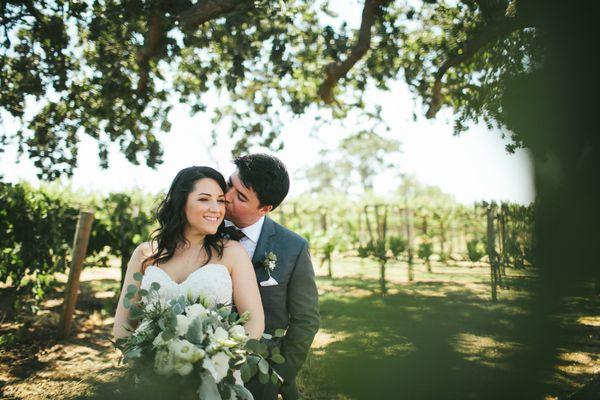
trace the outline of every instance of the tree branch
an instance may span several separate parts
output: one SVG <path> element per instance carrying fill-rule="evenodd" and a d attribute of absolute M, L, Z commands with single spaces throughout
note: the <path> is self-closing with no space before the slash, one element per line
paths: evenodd
<path fill-rule="evenodd" d="M 151 17 L 149 32 L 144 42 L 144 47 L 137 53 L 137 61 L 139 68 L 139 78 L 137 88 L 137 93 L 141 94 L 145 92 L 147 88 L 150 68 L 150 60 L 158 54 L 160 47 L 164 44 L 164 40 L 166 32 L 162 25 L 162 21 L 160 11 L 156 10 Z"/>
<path fill-rule="evenodd" d="M 319 95 L 326 104 L 331 104 L 334 100 L 333 91 L 339 80 L 346 76 L 348 72 L 366 53 L 370 49 L 371 35 L 371 29 L 375 22 L 377 16 L 376 12 L 379 7 L 391 1 L 389 0 L 365 0 L 365 4 L 363 9 L 361 25 L 356 45 L 352 49 L 346 60 L 340 63 L 335 61 L 330 63 L 326 66 L 326 77 L 319 89 Z"/>
<path fill-rule="evenodd" d="M 212 20 L 236 10 L 249 9 L 254 6 L 254 2 L 247 0 L 200 0 L 195 5 L 187 9 L 179 14 L 179 20 L 182 31 L 190 31 L 196 29 L 205 22 Z"/>
<path fill-rule="evenodd" d="M 450 53 L 451 54 L 439 68 L 435 75 L 435 81 L 433 87 L 433 92 L 428 111 L 426 113 L 426 118 L 434 118 L 437 113 L 440 109 L 442 104 L 442 97 L 441 93 L 442 83 L 442 79 L 449 69 L 461 63 L 470 59 L 481 49 L 495 40 L 505 36 L 514 31 L 525 26 L 521 19 L 514 17 L 504 17 L 491 24 L 486 26 L 481 29 L 476 36 L 473 36 L 454 48 Z"/>

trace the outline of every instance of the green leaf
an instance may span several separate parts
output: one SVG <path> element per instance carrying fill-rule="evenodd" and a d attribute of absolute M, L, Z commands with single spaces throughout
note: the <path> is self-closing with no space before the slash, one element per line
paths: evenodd
<path fill-rule="evenodd" d="M 145 289 L 141 289 L 138 293 L 141 297 L 143 297 L 147 296 L 149 292 Z"/>
<path fill-rule="evenodd" d="M 128 291 L 125 295 L 125 298 L 130 299 L 128 300 L 132 300 L 135 296 L 135 293 L 129 292 Z"/>
<path fill-rule="evenodd" d="M 138 272 L 135 272 L 133 275 L 133 279 L 139 282 L 141 282 L 143 278 L 143 277 L 142 273 Z"/>
<path fill-rule="evenodd" d="M 260 343 L 258 340 L 254 339 L 249 339 L 246 343 L 246 348 L 253 352 L 258 353 L 258 347 Z"/>
<path fill-rule="evenodd" d="M 136 318 L 140 317 L 143 313 L 143 309 L 137 304 L 132 304 L 130 310 L 130 315 L 132 318 Z"/>
<path fill-rule="evenodd" d="M 281 329 L 277 329 L 274 334 L 275 334 L 276 337 L 283 337 L 285 334 L 285 329 L 279 328 Z"/>
<path fill-rule="evenodd" d="M 184 309 L 183 309 L 179 303 L 177 303 L 173 308 L 173 312 L 177 315 L 182 314 Z"/>
<path fill-rule="evenodd" d="M 267 361 L 265 359 L 261 359 L 259 363 L 258 364 L 259 371 L 263 374 L 268 374 L 269 369 L 269 365 Z"/>
<path fill-rule="evenodd" d="M 152 282 L 151 285 L 151 289 L 156 291 L 159 290 L 160 286 L 161 285 L 157 282 Z"/>
<path fill-rule="evenodd" d="M 250 367 L 247 363 L 242 366 L 240 371 L 241 373 L 242 380 L 245 382 L 248 382 L 252 377 L 253 376 L 251 367 Z"/>
<path fill-rule="evenodd" d="M 124 306 L 127 310 L 128 309 L 131 307 L 132 303 L 131 304 L 131 299 L 126 296 L 123 301 Z"/>
<path fill-rule="evenodd" d="M 272 384 L 276 385 L 278 383 L 278 379 L 277 375 L 273 372 L 271 375 L 271 380 Z"/>
<path fill-rule="evenodd" d="M 240 400 L 253 400 L 253 397 L 251 393 L 244 387 L 240 385 L 235 384 L 230 386 L 236 395 L 236 398 Z"/>
<path fill-rule="evenodd" d="M 259 382 L 262 384 L 267 384 L 269 380 L 269 375 L 267 374 L 260 373 L 258 376 Z"/>
<path fill-rule="evenodd" d="M 281 364 L 285 362 L 285 358 L 280 354 L 274 354 L 271 358 L 273 361 L 274 362 L 278 364 Z"/>
<path fill-rule="evenodd" d="M 263 333 L 262 336 L 263 338 L 268 339 L 272 339 L 273 336 L 267 333 Z"/>
<path fill-rule="evenodd" d="M 261 342 L 259 342 L 259 344 L 257 346 L 257 352 L 263 357 L 268 357 L 268 349 L 267 345 Z"/>
<path fill-rule="evenodd" d="M 216 383 L 214 379 L 211 374 L 207 372 L 200 373 L 201 383 L 199 387 L 197 392 L 200 400 L 222 400 Z"/>
<path fill-rule="evenodd" d="M 128 294 L 131 293 L 135 294 L 138 290 L 138 287 L 136 285 L 132 284 L 130 284 L 127 288 L 127 292 Z"/>

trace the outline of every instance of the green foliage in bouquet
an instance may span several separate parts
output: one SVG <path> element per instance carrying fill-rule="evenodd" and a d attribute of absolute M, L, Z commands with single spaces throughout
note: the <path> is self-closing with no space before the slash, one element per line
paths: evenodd
<path fill-rule="evenodd" d="M 123 305 L 129 309 L 132 321 L 138 322 L 136 329 L 130 328 L 131 335 L 117 340 L 116 345 L 122 352 L 125 361 L 132 364 L 131 372 L 135 381 L 143 386 L 152 385 L 159 381 L 176 388 L 192 388 L 201 399 L 247 399 L 251 396 L 241 383 L 257 375 L 260 382 L 277 381 L 279 377 L 268 361 L 278 364 L 285 361 L 278 348 L 269 350 L 265 343 L 248 338 L 242 325 L 249 319 L 249 313 L 239 314 L 229 305 L 212 305 L 204 299 L 183 296 L 167 301 L 158 295 L 160 285 L 154 281 L 148 290 L 138 288 L 133 283 L 127 287 Z M 135 273 L 134 279 L 141 281 L 142 273 Z M 282 336 L 284 331 L 278 330 L 275 335 Z"/>

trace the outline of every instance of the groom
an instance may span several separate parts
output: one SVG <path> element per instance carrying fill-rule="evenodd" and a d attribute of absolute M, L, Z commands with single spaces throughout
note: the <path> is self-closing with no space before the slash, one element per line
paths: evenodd
<path fill-rule="evenodd" d="M 246 384 L 256 400 L 275 400 L 280 392 L 285 400 L 299 399 L 299 394 L 295 379 L 306 358 L 320 321 L 317 291 L 314 272 L 309 253 L 307 241 L 295 233 L 272 221 L 267 214 L 278 206 L 285 198 L 289 189 L 289 178 L 286 168 L 279 159 L 265 154 L 251 154 L 234 159 L 237 169 L 230 177 L 228 183 L 226 218 L 226 224 L 240 230 L 232 233 L 240 238 L 240 242 L 248 252 L 254 266 L 265 314 L 265 332 L 273 334 L 276 329 L 282 328 L 286 329 L 285 336 L 275 341 L 285 359 L 285 363 L 272 365 L 283 380 L 282 384 L 262 384 L 255 378 Z M 269 276 L 269 266 L 273 267 Z"/>

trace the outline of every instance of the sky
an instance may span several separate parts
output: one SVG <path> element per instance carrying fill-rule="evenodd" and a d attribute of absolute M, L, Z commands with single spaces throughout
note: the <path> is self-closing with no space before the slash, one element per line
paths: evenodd
<path fill-rule="evenodd" d="M 375 192 L 383 195 L 394 190 L 399 182 L 401 174 L 411 174 L 424 184 L 437 186 L 463 203 L 485 200 L 508 200 L 524 204 L 532 202 L 535 197 L 529 152 L 522 149 L 511 155 L 504 148 L 506 141 L 500 137 L 500 132 L 488 130 L 484 125 L 476 125 L 459 136 L 453 136 L 452 113 L 444 109 L 435 120 L 428 120 L 421 116 L 413 120 L 414 103 L 405 84 L 395 83 L 389 92 L 372 91 L 369 95 L 372 101 L 383 105 L 383 116 L 391 129 L 385 136 L 401 141 L 401 152 L 391 160 L 395 166 L 386 170 L 375 179 Z M 223 133 L 215 147 L 211 144 L 210 134 L 212 127 L 208 113 L 190 117 L 186 106 L 177 104 L 169 116 L 172 126 L 171 131 L 160 136 L 164 152 L 164 163 L 153 170 L 145 166 L 131 165 L 114 145 L 111 149 L 109 159 L 110 169 L 100 170 L 95 140 L 81 134 L 78 166 L 70 183 L 76 189 L 104 192 L 121 191 L 136 188 L 152 193 L 166 190 L 177 171 L 191 165 L 207 165 L 215 167 L 227 176 L 234 170 L 230 152 L 234 142 Z M 351 132 L 337 123 L 321 127 L 317 137 L 310 137 L 309 132 L 314 120 L 309 116 L 287 121 L 282 130 L 285 147 L 281 152 L 271 153 L 282 159 L 287 166 L 292 178 L 290 198 L 307 190 L 307 183 L 300 178 L 302 170 L 319 161 L 319 149 L 334 150 L 340 140 Z M 8 146 L 5 152 L 0 154 L 0 172 L 6 181 L 15 182 L 23 180 L 39 186 L 33 163 L 23 156 L 18 164 L 16 146 Z M 16 123 L 5 117 L 0 129 L 15 129 Z M 213 107 L 218 105 L 219 97 L 213 95 L 209 102 Z"/>

